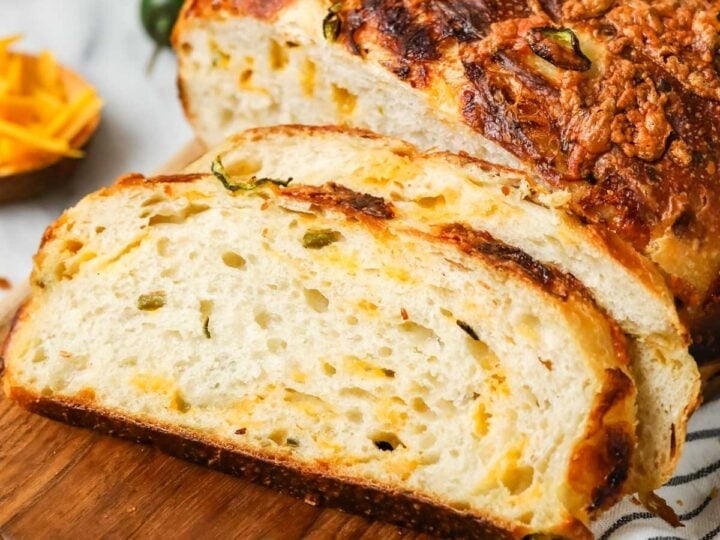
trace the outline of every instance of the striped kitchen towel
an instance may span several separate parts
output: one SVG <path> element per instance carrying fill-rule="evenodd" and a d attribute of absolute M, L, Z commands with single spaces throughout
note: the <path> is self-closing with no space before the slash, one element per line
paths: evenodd
<path fill-rule="evenodd" d="M 691 419 L 683 455 L 675 475 L 658 493 L 677 513 L 685 527 L 674 528 L 648 512 L 641 506 L 632 502 L 629 498 L 617 505 L 592 526 L 594 535 L 600 540 L 710 540 L 720 538 L 720 398 L 701 406 Z"/>

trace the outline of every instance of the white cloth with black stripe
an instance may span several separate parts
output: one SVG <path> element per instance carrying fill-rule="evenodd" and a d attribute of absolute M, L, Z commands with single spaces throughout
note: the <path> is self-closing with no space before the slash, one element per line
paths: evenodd
<path fill-rule="evenodd" d="M 691 419 L 683 455 L 673 478 L 661 489 L 656 492 L 676 511 L 685 527 L 674 528 L 628 499 L 617 505 L 592 527 L 593 532 L 598 540 L 710 540 L 720 538 L 720 398 L 700 407 Z"/>

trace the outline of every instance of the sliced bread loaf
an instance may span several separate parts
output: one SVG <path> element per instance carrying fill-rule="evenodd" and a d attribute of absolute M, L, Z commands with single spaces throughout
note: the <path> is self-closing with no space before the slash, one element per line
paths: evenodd
<path fill-rule="evenodd" d="M 520 172 L 494 167 L 475 159 L 444 153 L 421 154 L 410 143 L 347 129 L 286 126 L 252 130 L 233 136 L 223 145 L 211 151 L 187 169 L 192 172 L 208 171 L 213 160 L 220 156 L 227 169 L 237 174 L 277 177 L 297 176 L 305 183 L 320 185 L 329 181 L 336 181 L 355 190 L 383 197 L 393 202 L 399 217 L 421 230 L 430 231 L 434 225 L 458 220 L 491 233 L 494 237 L 519 248 L 541 262 L 554 265 L 577 278 L 592 294 L 599 305 L 620 325 L 632 344 L 631 366 L 638 386 L 638 445 L 629 491 L 650 491 L 663 485 L 670 477 L 681 454 L 689 415 L 697 407 L 700 381 L 696 365 L 688 353 L 685 332 L 678 320 L 672 297 L 655 267 L 633 250 L 596 227 L 584 224 L 561 209 L 542 206 L 527 200 L 528 184 L 526 175 Z"/>
<path fill-rule="evenodd" d="M 215 161 L 213 175 L 192 174 L 148 179 L 135 175 L 84 199 L 49 228 L 35 260 L 31 297 L 19 315 L 4 349 L 6 393 L 30 409 L 65 420 L 155 442 L 168 451 L 276 486 L 308 499 L 427 529 L 441 535 L 496 538 L 542 533 L 589 537 L 585 524 L 621 495 L 635 444 L 635 392 L 621 332 L 595 305 L 578 281 L 462 220 L 419 226 L 393 201 L 330 182 L 309 185 L 300 169 L 291 172 L 296 180 L 232 174 Z"/>

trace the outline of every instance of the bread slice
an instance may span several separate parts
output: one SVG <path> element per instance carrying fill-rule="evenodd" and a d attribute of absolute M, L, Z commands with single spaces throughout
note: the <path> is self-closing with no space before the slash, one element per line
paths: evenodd
<path fill-rule="evenodd" d="M 336 181 L 353 189 L 392 200 L 400 218 L 427 232 L 436 224 L 457 220 L 487 231 L 497 238 L 522 250 L 541 262 L 554 265 L 577 278 L 630 338 L 632 371 L 638 386 L 638 446 L 628 490 L 645 492 L 658 488 L 670 478 L 682 451 L 688 418 L 698 403 L 700 381 L 696 365 L 688 353 L 685 332 L 678 320 L 671 296 L 657 270 L 636 252 L 594 226 L 584 225 L 561 209 L 544 207 L 526 200 L 527 179 L 524 173 L 490 166 L 478 160 L 445 153 L 423 154 L 406 142 L 347 129 L 285 126 L 251 130 L 234 136 L 187 168 L 192 172 L 207 172 L 218 155 L 229 169 L 238 173 L 282 178 L 297 174 L 306 183 L 318 185 L 328 181 Z"/>
<path fill-rule="evenodd" d="M 238 177 L 215 164 L 216 176 L 195 174 L 146 179 L 136 174 L 81 201 L 48 229 L 35 260 L 31 298 L 22 310 L 5 347 L 4 391 L 27 407 L 55 417 L 159 443 L 174 452 L 331 504 L 449 535 L 513 538 L 540 531 L 588 538 L 587 521 L 616 500 L 623 488 L 635 444 L 635 394 L 622 334 L 575 279 L 463 222 L 449 222 L 416 229 L 391 201 L 330 182 L 313 186 L 296 180 Z M 399 516 L 366 500 L 396 502 Z"/>
<path fill-rule="evenodd" d="M 698 44 L 714 43 L 720 28 L 713 6 L 700 2 L 677 9 L 645 0 L 602 2 L 459 1 L 455 2 L 287 0 L 260 3 L 249 0 L 196 0 L 188 2 L 175 31 L 180 91 L 188 118 L 201 138 L 211 145 L 242 129 L 280 124 L 332 124 L 359 127 L 408 140 L 421 148 L 463 151 L 494 163 L 530 171 L 535 192 L 555 192 L 557 204 L 617 235 L 658 264 L 664 270 L 695 340 L 695 352 L 705 357 L 720 356 L 720 278 L 720 243 L 717 238 L 720 197 L 720 104 L 720 73 L 710 65 L 716 51 L 700 52 Z M 562 36 L 574 41 L 590 66 L 567 69 L 548 61 Z"/>

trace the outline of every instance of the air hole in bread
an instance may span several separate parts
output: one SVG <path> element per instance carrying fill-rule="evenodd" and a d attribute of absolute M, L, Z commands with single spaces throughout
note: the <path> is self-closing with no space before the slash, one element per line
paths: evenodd
<path fill-rule="evenodd" d="M 246 259 L 239 254 L 232 251 L 228 251 L 222 254 L 222 260 L 225 265 L 232 268 L 239 269 L 244 269 L 247 263 Z"/>
<path fill-rule="evenodd" d="M 156 214 L 149 217 L 148 221 L 148 225 L 152 226 L 160 224 L 182 224 L 190 217 L 206 211 L 211 207 L 205 204 L 190 203 L 183 208 L 168 213 Z"/>
<path fill-rule="evenodd" d="M 457 408 L 453 401 L 446 399 L 441 399 L 436 402 L 436 407 L 444 414 L 450 416 L 458 414 Z"/>
<path fill-rule="evenodd" d="M 507 466 L 500 478 L 500 482 L 514 495 L 518 495 L 528 489 L 532 483 L 534 475 L 534 469 L 528 465 L 520 466 Z"/>
<path fill-rule="evenodd" d="M 437 334 L 431 329 L 412 321 L 406 321 L 399 325 L 400 329 L 407 333 L 416 344 L 422 344 L 428 340 L 437 338 Z"/>
<path fill-rule="evenodd" d="M 165 202 L 169 199 L 161 195 L 153 195 L 145 200 L 140 206 L 143 207 L 147 207 L 156 205 L 160 203 Z"/>
<path fill-rule="evenodd" d="M 276 444 L 282 446 L 286 444 L 287 437 L 288 433 L 286 429 L 275 429 L 269 434 L 267 438 Z"/>
<path fill-rule="evenodd" d="M 269 63 L 272 70 L 276 71 L 284 69 L 288 63 L 288 54 L 284 47 L 274 40 L 270 38 L 269 43 Z"/>
<path fill-rule="evenodd" d="M 238 80 L 238 84 L 241 89 L 246 89 L 251 86 L 252 82 L 253 73 L 254 73 L 252 69 L 244 69 L 239 73 Z"/>
<path fill-rule="evenodd" d="M 336 368 L 331 364 L 327 362 L 324 362 L 322 366 L 323 373 L 328 376 L 332 376 L 336 374 L 337 372 Z"/>
<path fill-rule="evenodd" d="M 517 332 L 531 343 L 535 345 L 539 343 L 540 337 L 540 330 L 539 332 L 540 323 L 539 319 L 534 315 L 530 314 L 524 314 L 517 322 L 515 326 Z"/>
<path fill-rule="evenodd" d="M 348 316 L 346 320 L 349 325 L 353 326 L 358 324 L 359 322 L 358 318 L 352 315 L 350 316 Z"/>
<path fill-rule="evenodd" d="M 74 254 L 78 252 L 84 245 L 84 243 L 78 240 L 67 240 L 64 244 L 63 249 L 69 253 Z"/>
<path fill-rule="evenodd" d="M 385 357 L 386 358 L 392 356 L 393 352 L 392 348 L 387 346 L 383 346 L 379 349 L 378 353 L 381 357 Z"/>
<path fill-rule="evenodd" d="M 430 409 L 425 401 L 420 397 L 416 397 L 412 399 L 411 403 L 413 410 L 419 413 L 426 413 L 430 412 Z"/>
<path fill-rule="evenodd" d="M 302 291 L 304 292 L 305 299 L 309 307 L 316 312 L 320 313 L 324 313 L 328 310 L 329 302 L 328 298 L 317 289 L 310 289 L 306 288 Z"/>
<path fill-rule="evenodd" d="M 526 512 L 522 514 L 517 518 L 517 519 L 522 522 L 527 524 L 531 523 L 533 519 L 535 514 L 532 512 Z"/>
<path fill-rule="evenodd" d="M 415 200 L 415 203 L 423 208 L 431 209 L 436 208 L 440 206 L 444 206 L 446 203 L 446 199 L 442 194 L 437 196 L 432 196 L 422 197 Z"/>
<path fill-rule="evenodd" d="M 363 422 L 363 416 L 362 412 L 358 409 L 351 409 L 347 411 L 346 416 L 348 420 L 353 423 L 360 424 Z"/>
<path fill-rule="evenodd" d="M 347 387 L 340 390 L 339 394 L 344 397 L 351 397 L 364 400 L 371 401 L 375 401 L 375 396 L 370 392 L 359 387 Z"/>
<path fill-rule="evenodd" d="M 468 351 L 478 363 L 483 370 L 486 371 L 492 370 L 498 362 L 497 358 L 487 345 L 481 340 L 475 340 L 467 336 L 466 340 L 466 344 Z"/>
<path fill-rule="evenodd" d="M 317 418 L 327 415 L 332 411 L 332 407 L 327 402 L 316 395 L 300 392 L 292 388 L 285 388 L 285 393 L 283 401 L 296 407 L 305 415 Z"/>
<path fill-rule="evenodd" d="M 95 233 L 97 234 L 101 234 L 107 229 L 103 226 L 97 226 L 95 229 Z"/>
<path fill-rule="evenodd" d="M 257 174 L 263 167 L 263 162 L 259 159 L 250 156 L 246 156 L 241 159 L 231 158 L 225 165 L 226 173 L 234 177 L 251 176 Z"/>
<path fill-rule="evenodd" d="M 32 362 L 36 363 L 40 363 L 45 361 L 47 360 L 47 356 L 44 349 L 42 348 L 37 348 L 32 358 Z"/>
<path fill-rule="evenodd" d="M 271 325 L 277 322 L 281 322 L 282 318 L 278 315 L 274 313 L 269 312 L 262 307 L 256 307 L 254 311 L 254 319 L 260 328 L 264 330 L 268 329 Z"/>
<path fill-rule="evenodd" d="M 338 113 L 342 116 L 348 116 L 352 115 L 356 107 L 357 101 L 357 96 L 345 88 L 332 83 L 331 88 L 331 95 L 336 107 Z"/>
<path fill-rule="evenodd" d="M 422 454 L 420 459 L 420 463 L 425 466 L 433 465 L 439 462 L 440 458 L 440 454 L 436 452 L 432 452 L 434 453 Z"/>
<path fill-rule="evenodd" d="M 372 435 L 370 438 L 377 449 L 387 452 L 392 452 L 400 446 L 405 446 L 397 436 L 396 434 L 389 432 L 379 432 Z"/>
<path fill-rule="evenodd" d="M 216 41 L 211 39 L 208 44 L 210 51 L 212 60 L 211 61 L 213 68 L 227 69 L 230 62 L 231 58 L 230 54 L 228 53 L 219 46 Z"/>
<path fill-rule="evenodd" d="M 349 355 L 344 358 L 344 370 L 353 375 L 363 378 L 381 378 L 385 377 L 390 378 L 395 378 L 395 371 L 375 364 L 352 355 Z"/>
<path fill-rule="evenodd" d="M 486 436 L 489 430 L 489 426 L 492 416 L 492 414 L 487 411 L 485 404 L 481 402 L 477 406 L 474 415 L 474 428 L 473 433 L 480 438 Z"/>
<path fill-rule="evenodd" d="M 170 256 L 170 240 L 165 237 L 161 237 L 156 244 L 157 253 L 162 257 L 166 257 Z"/>
<path fill-rule="evenodd" d="M 191 404 L 187 401 L 179 390 L 175 390 L 172 396 L 170 403 L 170 408 L 177 411 L 181 413 L 187 413 L 191 408 Z"/>
<path fill-rule="evenodd" d="M 301 66 L 299 77 L 300 86 L 304 94 L 309 97 L 314 96 L 315 88 L 316 70 L 317 72 L 316 64 L 308 58 L 305 58 Z"/>
<path fill-rule="evenodd" d="M 271 338 L 267 340 L 267 345 L 268 351 L 274 354 L 278 354 L 287 349 L 287 342 L 280 338 Z"/>

